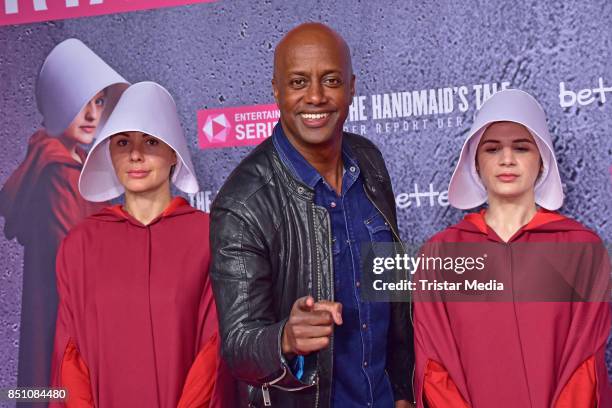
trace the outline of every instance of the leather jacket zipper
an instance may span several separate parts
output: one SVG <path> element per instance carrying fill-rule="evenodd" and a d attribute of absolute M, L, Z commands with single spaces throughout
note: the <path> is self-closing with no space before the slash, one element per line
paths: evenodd
<path fill-rule="evenodd" d="M 330 255 L 329 259 L 333 259 L 333 252 L 331 236 L 331 218 L 329 212 L 325 211 L 328 225 L 329 229 L 328 240 L 328 248 Z M 330 338 L 330 353 L 331 357 L 330 366 L 330 371 L 332 374 L 332 383 L 333 381 L 333 361 L 334 351 L 333 332 Z M 335 301 L 334 294 L 334 271 L 332 263 L 331 272 L 330 286 L 331 290 L 330 291 L 331 301 Z M 329 406 L 332 407 L 332 395 L 330 391 L 329 396 Z M 318 394 L 317 396 L 315 408 L 318 408 Z M 317 388 L 318 391 L 318 385 Z"/>
<path fill-rule="evenodd" d="M 322 300 L 322 282 L 323 278 L 320 264 L 320 260 L 316 246 L 316 235 L 315 237 L 315 247 L 317 275 L 317 292 L 318 300 Z M 328 226 L 328 235 L 327 233 L 328 240 L 327 244 L 329 253 L 331 258 L 333 253 L 331 237 L 331 221 L 329 213 L 324 209 Z M 318 376 L 318 372 L 315 381 L 316 381 L 315 408 L 319 408 L 320 393 L 320 389 Z M 334 288 L 333 265 L 329 272 L 331 272 L 330 283 L 330 301 L 334 301 Z M 333 372 L 333 333 L 330 339 L 330 354 L 332 358 L 330 364 L 330 372 Z M 316 210 L 317 206 L 313 203 L 312 205 L 313 225 L 316 218 Z M 329 406 L 331 406 L 331 392 L 330 397 Z"/>
<path fill-rule="evenodd" d="M 299 391 L 312 386 L 316 384 L 311 384 L 305 385 L 301 387 L 295 388 L 288 388 L 276 385 L 274 385 L 285 377 L 287 373 L 287 368 L 283 366 L 283 372 L 281 376 L 274 380 L 269 382 L 264 383 L 261 388 L 262 390 L 262 394 L 264 406 L 272 406 L 269 390 L 270 385 L 274 387 L 284 391 L 291 392 Z M 318 381 L 316 381 L 316 382 L 318 386 Z"/>
<path fill-rule="evenodd" d="M 318 375 L 317 373 L 316 380 L 316 386 L 315 403 L 315 408 L 318 408 L 319 404 L 319 386 Z"/>
<path fill-rule="evenodd" d="M 262 386 L 262 394 L 263 398 L 264 406 L 272 406 L 269 392 L 268 383 L 267 383 Z"/>
<path fill-rule="evenodd" d="M 321 300 L 322 296 L 322 291 L 321 286 L 322 276 L 319 256 L 318 251 L 316 244 L 316 233 L 314 237 L 315 244 L 313 249 L 315 253 L 315 261 L 317 272 L 316 271 L 317 279 L 317 300 Z M 315 408 L 318 408 L 320 390 L 319 383 L 317 380 L 315 400 Z M 314 227 L 314 223 L 316 218 L 316 205 L 313 203 L 311 203 L 312 213 L 312 227 Z M 319 361 L 317 357 L 317 366 L 318 368 Z"/>
<path fill-rule="evenodd" d="M 287 368 L 283 365 L 283 373 L 277 378 L 272 381 L 264 383 L 262 386 L 262 394 L 264 405 L 265 406 L 271 406 L 271 400 L 269 390 L 269 386 L 273 385 L 281 380 L 285 377 L 287 372 Z"/>

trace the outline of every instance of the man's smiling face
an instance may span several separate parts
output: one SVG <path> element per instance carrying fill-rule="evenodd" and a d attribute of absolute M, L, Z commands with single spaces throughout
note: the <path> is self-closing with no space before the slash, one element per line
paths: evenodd
<path fill-rule="evenodd" d="M 275 53 L 273 87 L 275 97 L 281 113 L 281 123 L 288 138 L 298 145 L 307 146 L 326 144 L 341 137 L 343 125 L 347 117 L 354 93 L 354 77 L 351 66 L 350 53 L 346 44 L 335 32 L 325 26 L 318 24 L 305 24 L 290 32 L 279 44 Z"/>

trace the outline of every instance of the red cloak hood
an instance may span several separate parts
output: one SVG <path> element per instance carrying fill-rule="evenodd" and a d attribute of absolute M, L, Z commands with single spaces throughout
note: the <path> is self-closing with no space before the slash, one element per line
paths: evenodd
<path fill-rule="evenodd" d="M 122 205 L 118 204 L 117 205 L 106 207 L 99 212 L 90 216 L 89 218 L 100 221 L 113 222 L 129 222 L 135 225 L 145 227 L 142 223 L 133 217 L 122 208 Z M 182 197 L 175 197 L 161 214 L 149 223 L 149 226 L 157 222 L 162 218 L 167 217 L 174 217 L 186 214 L 194 213 L 198 210 L 190 206 L 186 199 Z"/>

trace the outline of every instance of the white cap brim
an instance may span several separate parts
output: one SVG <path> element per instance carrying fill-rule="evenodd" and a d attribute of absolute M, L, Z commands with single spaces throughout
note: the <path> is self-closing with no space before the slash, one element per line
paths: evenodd
<path fill-rule="evenodd" d="M 549 210 L 556 210 L 562 206 L 564 198 L 561 180 L 554 151 L 551 137 L 549 133 L 545 114 L 543 109 L 533 97 L 524 91 L 509 89 L 498 92 L 485 102 L 475 116 L 474 123 L 463 145 L 460 156 L 449 185 L 449 202 L 454 208 L 467 209 L 478 207 L 487 201 L 487 193 L 476 170 L 475 165 L 476 152 L 480 139 L 489 125 L 496 122 L 507 121 L 523 125 L 533 136 L 540 153 L 543 164 L 543 170 L 535 186 L 535 200 L 538 205 Z"/>
<path fill-rule="evenodd" d="M 124 93 L 95 142 L 85 162 L 79 180 L 79 190 L 84 198 L 90 201 L 99 202 L 113 199 L 124 193 L 124 188 L 118 180 L 110 157 L 109 142 L 110 137 L 121 132 L 138 131 L 155 137 L 167 144 L 175 151 L 178 159 L 172 178 L 173 184 L 180 190 L 186 193 L 196 193 L 199 189 L 197 180 L 186 141 L 180 123 L 174 100 L 165 88 L 153 82 L 141 82 L 130 86 Z"/>
<path fill-rule="evenodd" d="M 98 125 L 98 129 L 102 128 L 113 109 L 123 91 L 128 87 L 129 83 L 103 60 L 83 43 L 77 39 L 71 38 L 56 45 L 46 58 L 40 70 L 36 85 L 36 99 L 39 110 L 43 117 L 43 124 L 48 134 L 58 136 L 64 132 L 86 104 L 100 91 L 107 89 L 105 107 Z"/>

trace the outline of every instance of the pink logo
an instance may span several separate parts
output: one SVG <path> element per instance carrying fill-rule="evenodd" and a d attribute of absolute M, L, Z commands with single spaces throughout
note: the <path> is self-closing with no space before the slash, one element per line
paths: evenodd
<path fill-rule="evenodd" d="M 275 104 L 268 104 L 218 109 L 200 110 L 197 115 L 198 123 L 198 133 L 199 145 L 201 149 L 219 148 L 239 146 L 252 146 L 260 143 L 272 134 L 273 129 L 280 117 L 280 112 Z"/>
<path fill-rule="evenodd" d="M 218 115 L 209 115 L 206 119 L 206 121 L 202 129 L 209 143 L 219 142 L 222 143 L 226 141 L 228 134 L 231 130 L 232 127 L 227 118 L 223 113 Z"/>
<path fill-rule="evenodd" d="M 211 2 L 216 0 L 0 0 L 0 26 L 54 20 L 127 12 L 131 11 L 183 5 L 197 3 Z"/>

